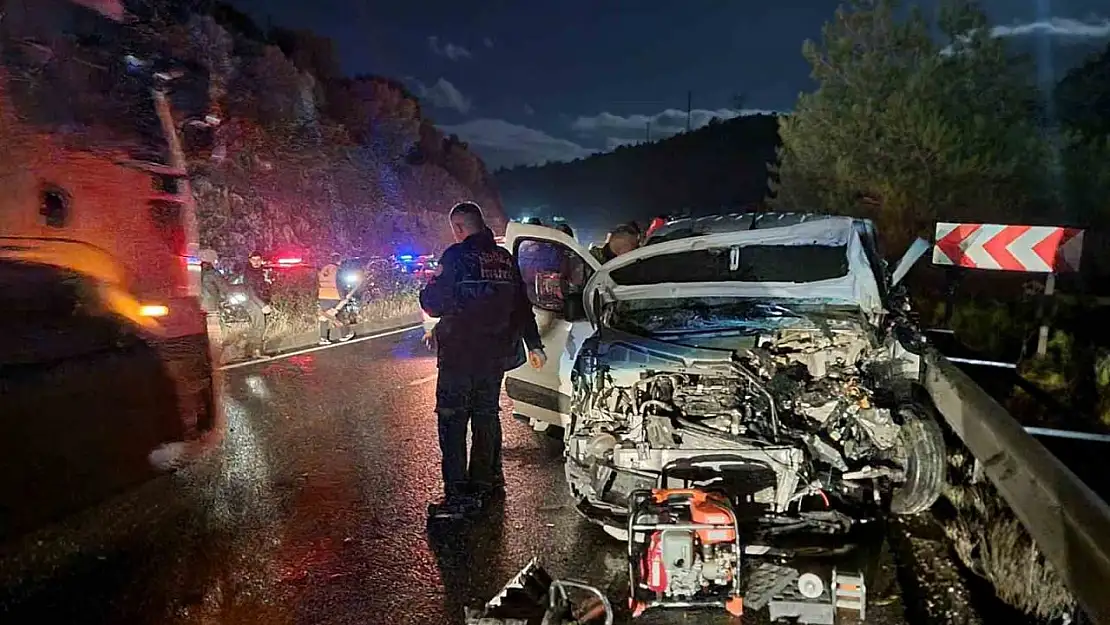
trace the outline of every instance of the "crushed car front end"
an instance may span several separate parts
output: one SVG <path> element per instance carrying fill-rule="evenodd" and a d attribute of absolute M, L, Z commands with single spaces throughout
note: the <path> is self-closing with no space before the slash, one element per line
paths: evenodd
<path fill-rule="evenodd" d="M 856 524 L 890 512 L 908 515 L 930 507 L 943 486 L 944 441 L 928 407 L 916 402 L 913 388 L 921 361 L 890 329 L 876 277 L 850 219 L 825 223 L 832 235 L 813 224 L 788 232 L 748 233 L 670 244 L 655 255 L 646 252 L 592 284 L 599 331 L 581 347 L 572 375 L 573 393 L 571 421 L 566 433 L 566 476 L 581 513 L 623 539 L 630 494 L 640 489 L 693 487 L 720 491 L 730 498 L 750 539 L 773 544 L 778 536 L 848 534 Z"/>

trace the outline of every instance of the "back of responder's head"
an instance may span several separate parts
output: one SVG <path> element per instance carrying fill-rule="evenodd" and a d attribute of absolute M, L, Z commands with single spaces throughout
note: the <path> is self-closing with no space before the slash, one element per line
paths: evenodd
<path fill-rule="evenodd" d="M 483 231 L 486 227 L 482 210 L 475 202 L 460 202 L 452 208 L 449 217 L 453 234 L 456 241 L 461 242 L 469 236 Z"/>
<path fill-rule="evenodd" d="M 219 259 L 218 254 L 215 250 L 208 248 L 201 250 L 198 254 L 198 258 L 203 268 L 206 265 L 213 267 L 217 264 Z"/>
<path fill-rule="evenodd" d="M 632 229 L 629 225 L 625 224 L 618 227 L 611 232 L 607 240 L 607 243 L 614 254 L 618 256 L 634 250 L 639 246 L 640 238 L 639 234 Z"/>

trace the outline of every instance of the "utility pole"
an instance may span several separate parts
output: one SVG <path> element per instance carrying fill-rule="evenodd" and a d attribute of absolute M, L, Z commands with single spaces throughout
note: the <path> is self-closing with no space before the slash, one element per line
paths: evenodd
<path fill-rule="evenodd" d="M 692 100 L 692 91 L 688 91 L 687 98 L 687 115 L 686 132 L 689 133 L 691 129 Z"/>

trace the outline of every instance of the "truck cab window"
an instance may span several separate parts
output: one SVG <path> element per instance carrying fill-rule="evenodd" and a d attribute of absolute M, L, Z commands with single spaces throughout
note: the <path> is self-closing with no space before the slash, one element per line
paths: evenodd
<path fill-rule="evenodd" d="M 64 192 L 59 189 L 53 188 L 47 188 L 42 191 L 41 197 L 40 214 L 44 219 L 46 225 L 55 228 L 61 228 L 65 226 L 68 218 L 68 212 L 69 201 Z"/>

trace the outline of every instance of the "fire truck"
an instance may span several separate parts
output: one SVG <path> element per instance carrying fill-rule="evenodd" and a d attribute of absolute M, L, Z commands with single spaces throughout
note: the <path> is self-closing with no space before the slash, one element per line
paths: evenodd
<path fill-rule="evenodd" d="M 222 433 L 217 378 L 198 296 L 200 271 L 195 210 L 168 95 L 172 75 L 134 57 L 119 55 L 119 75 L 145 92 L 146 103 L 161 126 L 164 160 L 145 160 L 110 145 L 75 145 L 54 125 L 25 120 L 34 103 L 11 76 L 51 44 L 50 13 L 69 9 L 97 13 L 80 3 L 48 0 L 10 4 L 1 33 L 6 60 L 0 67 L 0 114 L 7 139 L 4 192 L 0 197 L 0 404 L 5 418 L 0 423 L 0 451 L 6 462 L 0 477 L 0 541 L 26 533 L 185 464 L 212 448 Z M 37 27 L 32 38 L 8 29 Z M 45 97 L 63 101 L 68 94 L 52 92 Z"/>

